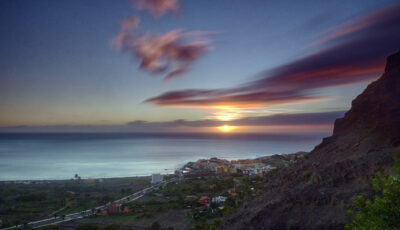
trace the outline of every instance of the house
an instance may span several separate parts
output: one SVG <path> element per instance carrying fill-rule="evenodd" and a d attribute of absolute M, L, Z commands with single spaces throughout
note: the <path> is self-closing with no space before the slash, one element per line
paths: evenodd
<path fill-rule="evenodd" d="M 224 203 L 226 201 L 227 197 L 221 196 L 216 196 L 218 197 L 213 197 L 212 200 L 213 203 Z"/>
<path fill-rule="evenodd" d="M 111 203 L 107 204 L 107 214 L 109 215 L 113 215 L 121 213 L 121 205 L 118 203 Z"/>
<path fill-rule="evenodd" d="M 152 174 L 152 176 L 151 183 L 153 184 L 163 182 L 163 175 L 162 175 L 158 173 L 156 174 Z"/>
<path fill-rule="evenodd" d="M 229 165 L 228 171 L 230 172 L 228 173 L 237 173 L 238 172 L 237 168 L 233 165 Z"/>
<path fill-rule="evenodd" d="M 129 213 L 130 211 L 129 207 L 127 206 L 125 206 L 122 210 L 123 213 Z"/>
<path fill-rule="evenodd" d="M 242 173 L 245 175 L 254 176 L 252 175 L 257 175 L 261 176 L 263 171 L 262 169 L 258 168 L 254 168 L 248 167 L 250 168 L 246 168 L 242 170 Z"/>
<path fill-rule="evenodd" d="M 249 169 L 245 168 L 247 169 L 242 169 L 243 176 L 244 175 L 249 175 L 250 173 Z"/>
<path fill-rule="evenodd" d="M 235 188 L 232 188 L 228 190 L 228 193 L 232 195 L 232 196 L 236 196 L 236 192 Z"/>
<path fill-rule="evenodd" d="M 188 195 L 185 197 L 185 201 L 187 202 L 191 202 L 197 200 L 197 196 L 193 195 Z"/>
<path fill-rule="evenodd" d="M 276 169 L 276 167 L 269 165 L 267 165 L 262 168 L 263 170 L 263 172 L 268 172 L 272 170 Z"/>
<path fill-rule="evenodd" d="M 256 169 L 254 168 L 249 168 L 251 167 L 247 168 L 246 168 L 242 170 L 242 172 L 244 175 L 248 175 L 251 176 L 256 174 Z"/>
<path fill-rule="evenodd" d="M 217 174 L 225 173 L 225 169 L 224 166 L 217 166 L 215 169 Z"/>
<path fill-rule="evenodd" d="M 217 166 L 215 169 L 215 170 L 217 174 L 232 173 L 236 173 L 237 171 L 236 167 L 233 165 L 224 165 L 220 166 Z"/>
<path fill-rule="evenodd" d="M 199 203 L 202 205 L 209 205 L 211 200 L 208 196 L 203 196 L 199 199 Z"/>
<path fill-rule="evenodd" d="M 102 210 L 100 213 L 100 215 L 104 215 L 102 216 L 108 215 L 108 214 L 107 210 Z"/>

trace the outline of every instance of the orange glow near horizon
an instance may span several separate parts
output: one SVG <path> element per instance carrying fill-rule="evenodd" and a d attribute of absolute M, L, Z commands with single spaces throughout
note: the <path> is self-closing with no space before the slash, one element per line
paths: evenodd
<path fill-rule="evenodd" d="M 228 125 L 225 125 L 217 127 L 221 132 L 230 132 L 236 129 L 236 128 L 237 127 Z"/>
<path fill-rule="evenodd" d="M 256 133 L 260 134 L 265 133 L 284 134 L 285 133 L 289 134 L 304 133 L 321 133 L 330 132 L 333 128 L 333 124 L 325 125 L 281 125 L 259 126 L 234 126 L 226 124 L 225 125 L 213 127 L 214 132 L 216 130 L 223 133 Z"/>

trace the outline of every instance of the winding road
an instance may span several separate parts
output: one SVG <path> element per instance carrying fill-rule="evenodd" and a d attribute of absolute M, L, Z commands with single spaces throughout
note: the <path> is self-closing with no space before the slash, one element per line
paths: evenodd
<path fill-rule="evenodd" d="M 37 228 L 46 226 L 51 225 L 55 225 L 60 223 L 69 221 L 82 218 L 97 213 L 98 211 L 102 211 L 107 209 L 107 204 L 99 206 L 92 209 L 66 215 L 62 217 L 49 218 L 41 220 L 29 222 L 28 225 L 33 228 Z M 173 179 L 156 184 L 125 197 L 115 201 L 113 203 L 121 204 L 130 202 L 136 200 L 140 198 L 146 194 L 160 187 L 177 180 L 176 178 L 171 178 Z M 19 225 L 0 229 L 1 230 L 7 230 L 16 229 L 16 227 L 23 227 L 23 224 Z"/>

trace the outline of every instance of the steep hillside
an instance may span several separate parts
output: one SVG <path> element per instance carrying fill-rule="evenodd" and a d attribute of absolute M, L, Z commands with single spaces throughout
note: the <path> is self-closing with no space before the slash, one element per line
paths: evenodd
<path fill-rule="evenodd" d="M 365 91 L 352 102 L 352 107 L 343 118 L 336 120 L 333 135 L 327 138 L 303 159 L 298 161 L 292 166 L 282 169 L 268 180 L 263 194 L 253 199 L 243 206 L 240 210 L 223 221 L 222 229 L 343 229 L 344 224 L 349 221 L 345 211 L 350 207 L 353 196 L 361 194 L 370 197 L 373 193 L 370 180 L 377 171 L 388 172 L 393 162 L 393 155 L 400 152 L 400 51 L 387 59 L 385 73 L 376 81 L 370 84 Z"/>

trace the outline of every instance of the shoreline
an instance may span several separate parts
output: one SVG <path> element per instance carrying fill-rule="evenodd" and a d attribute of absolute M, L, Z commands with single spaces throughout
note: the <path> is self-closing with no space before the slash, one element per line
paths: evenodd
<path fill-rule="evenodd" d="M 71 179 L 35 179 L 29 180 L 31 179 L 19 180 L 0 180 L 0 184 L 14 183 L 25 184 L 22 182 L 32 182 L 30 183 L 40 182 L 44 183 L 48 182 L 49 183 L 54 182 L 58 182 L 73 181 L 77 179 L 69 178 Z M 144 178 L 151 177 L 151 175 L 144 175 L 142 176 L 131 176 L 111 177 L 96 177 L 81 178 L 81 180 L 103 180 L 122 179 L 127 179 L 140 178 Z M 170 175 L 172 174 L 168 174 L 166 175 Z"/>
<path fill-rule="evenodd" d="M 211 158 L 203 157 L 199 158 L 195 161 L 188 161 L 184 163 L 179 163 L 177 167 L 174 169 L 174 173 L 159 173 L 165 176 L 169 176 L 176 175 L 176 171 L 184 170 L 185 167 L 190 164 L 195 164 L 199 162 L 210 161 L 211 159 L 215 159 L 232 163 L 233 162 L 243 162 L 247 161 L 254 162 L 259 162 L 272 157 L 285 157 L 298 154 L 302 154 L 307 153 L 302 151 L 295 153 L 285 153 L 261 156 L 257 155 L 253 157 L 249 158 L 242 159 L 238 158 L 227 158 L 209 157 Z M 71 178 L 57 179 L 20 179 L 0 180 L 0 184 L 7 184 L 11 183 L 16 184 L 35 184 L 48 183 L 61 182 L 77 180 L 72 177 Z M 80 179 L 82 180 L 95 180 L 100 181 L 102 180 L 121 179 L 144 178 L 149 177 L 156 173 L 152 173 L 148 175 L 140 175 L 124 176 L 102 177 L 86 177 Z"/>
<path fill-rule="evenodd" d="M 0 144 L 2 148 L 0 152 L 0 160 L 3 164 L 0 171 L 0 181 L 41 181 L 70 179 L 76 172 L 84 178 L 103 178 L 126 177 L 148 176 L 154 173 L 170 174 L 190 161 L 215 157 L 231 160 L 254 158 L 280 153 L 288 153 L 300 150 L 310 151 L 319 140 L 301 141 L 294 141 L 286 144 L 266 139 L 261 141 L 252 139 L 236 141 L 231 139 L 220 140 L 213 138 L 187 140 L 183 138 L 174 139 L 164 138 L 159 138 L 155 141 L 146 139 L 140 139 L 128 135 L 128 139 L 122 138 L 118 135 L 104 142 L 102 138 L 89 138 L 79 135 L 72 135 L 67 138 L 63 134 L 57 138 L 51 135 L 52 140 L 43 139 L 36 136 L 24 138 L 18 136 L 11 141 L 3 139 Z M 15 156 L 7 156 L 10 151 L 15 151 Z"/>

